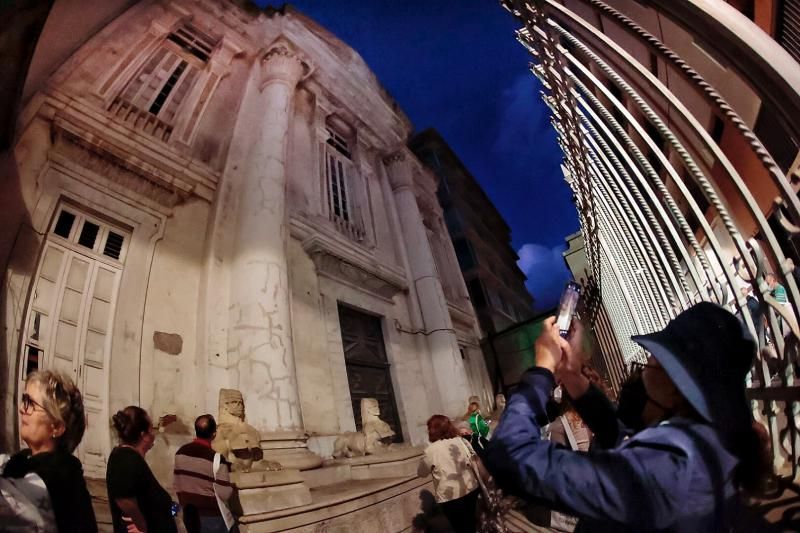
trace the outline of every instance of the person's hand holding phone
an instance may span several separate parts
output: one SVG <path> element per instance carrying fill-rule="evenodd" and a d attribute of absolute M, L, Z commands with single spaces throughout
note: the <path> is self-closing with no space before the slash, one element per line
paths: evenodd
<path fill-rule="evenodd" d="M 584 363 L 584 325 L 578 320 L 573 320 L 568 334 L 566 338 L 567 343 L 567 348 L 564 350 L 562 359 L 556 369 L 556 378 L 564 387 L 572 398 L 577 398 L 583 395 L 589 389 L 589 380 L 583 375 L 582 370 Z"/>
<path fill-rule="evenodd" d="M 535 343 L 536 367 L 546 368 L 554 373 L 562 358 L 562 352 L 569 349 L 569 345 L 566 340 L 561 337 L 559 327 L 556 323 L 556 317 L 550 317 L 544 320 L 542 333 L 540 334 Z"/>

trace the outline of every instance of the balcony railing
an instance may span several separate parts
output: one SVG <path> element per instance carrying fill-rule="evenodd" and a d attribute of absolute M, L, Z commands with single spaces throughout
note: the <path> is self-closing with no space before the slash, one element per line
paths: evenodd
<path fill-rule="evenodd" d="M 174 128 L 161 120 L 156 116 L 135 106 L 119 97 L 116 97 L 109 109 L 111 113 L 126 123 L 134 128 L 163 141 L 168 141 Z"/>

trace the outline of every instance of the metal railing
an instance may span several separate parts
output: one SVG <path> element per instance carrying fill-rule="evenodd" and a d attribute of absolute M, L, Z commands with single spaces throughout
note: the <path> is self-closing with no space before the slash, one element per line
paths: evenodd
<path fill-rule="evenodd" d="M 753 93 L 748 103 L 758 109 L 779 110 L 784 119 L 777 125 L 796 146 L 800 143 L 800 125 L 784 117 L 800 117 L 800 66 L 777 44 L 726 3 L 695 0 L 650 0 L 649 20 L 666 18 L 683 29 L 693 45 L 699 46 L 710 65 L 690 63 L 628 15 L 599 0 L 582 0 L 581 16 L 554 0 L 501 0 L 501 4 L 521 22 L 518 39 L 534 56 L 532 71 L 544 84 L 543 98 L 553 112 L 553 123 L 565 156 L 566 180 L 576 195 L 591 280 L 598 286 L 594 327 L 599 342 L 607 351 L 605 365 L 616 388 L 628 362 L 636 356 L 636 348 L 625 337 L 658 329 L 683 309 L 700 300 L 714 301 L 737 313 L 759 342 L 759 354 L 747 382 L 755 416 L 769 428 L 776 470 L 795 479 L 798 468 L 800 389 L 796 384 L 800 364 L 799 293 L 800 268 L 800 203 L 796 191 L 800 177 L 795 170 L 787 176 L 752 129 L 755 118 L 745 119 L 702 74 L 723 58 L 726 75 Z M 787 302 L 766 280 L 772 271 L 785 290 Z M 702 123 L 708 117 L 717 117 L 725 136 Z"/>

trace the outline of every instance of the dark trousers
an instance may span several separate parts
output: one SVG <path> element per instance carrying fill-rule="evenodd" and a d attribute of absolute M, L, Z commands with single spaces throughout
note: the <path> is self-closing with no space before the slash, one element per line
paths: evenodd
<path fill-rule="evenodd" d="M 466 495 L 457 499 L 439 503 L 440 507 L 450 523 L 452 528 L 455 533 L 475 533 L 476 529 L 476 508 L 479 491 L 479 488 Z"/>

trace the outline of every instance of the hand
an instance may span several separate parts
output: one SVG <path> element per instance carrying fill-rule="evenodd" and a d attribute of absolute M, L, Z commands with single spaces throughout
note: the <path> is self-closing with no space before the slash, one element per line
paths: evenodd
<path fill-rule="evenodd" d="M 554 373 L 561 360 L 563 350 L 569 349 L 569 345 L 560 335 L 555 317 L 548 317 L 544 322 L 542 331 L 535 343 L 536 362 L 536 366 L 546 368 Z"/>
<path fill-rule="evenodd" d="M 123 522 L 126 524 L 128 533 L 146 533 L 139 530 L 133 521 L 132 518 L 123 515 L 122 518 Z"/>
<path fill-rule="evenodd" d="M 588 389 L 590 382 L 582 372 L 584 363 L 583 348 L 583 337 L 584 327 L 579 321 L 573 320 L 560 364 L 556 367 L 556 377 L 562 384 L 572 398 L 576 399 L 583 395 Z"/>
<path fill-rule="evenodd" d="M 566 374 L 580 374 L 584 363 L 583 345 L 584 335 L 584 326 L 579 320 L 573 320 L 567 338 L 568 349 L 564 350 L 564 356 L 556 370 L 560 376 Z"/>

